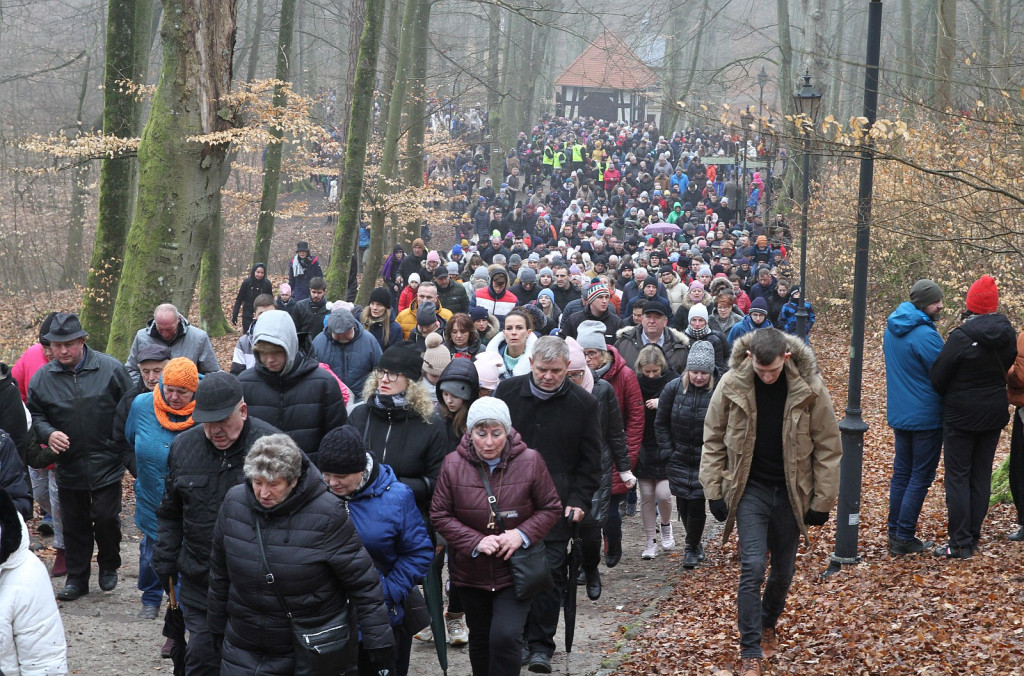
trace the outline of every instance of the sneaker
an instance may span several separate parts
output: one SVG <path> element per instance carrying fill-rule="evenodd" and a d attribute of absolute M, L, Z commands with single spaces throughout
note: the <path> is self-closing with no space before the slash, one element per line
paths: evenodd
<path fill-rule="evenodd" d="M 761 647 L 764 658 L 769 659 L 773 657 L 777 654 L 779 646 L 779 637 L 776 627 L 762 627 Z"/>
<path fill-rule="evenodd" d="M 42 519 L 38 526 L 38 534 L 45 536 L 50 536 L 54 535 L 53 517 L 47 513 Z"/>
<path fill-rule="evenodd" d="M 413 638 L 417 640 L 425 642 L 429 642 L 433 640 L 432 629 L 430 626 L 428 626 L 422 630 L 414 635 Z"/>
<path fill-rule="evenodd" d="M 890 555 L 895 557 L 904 555 L 921 553 L 933 547 L 934 542 L 924 542 L 917 538 L 905 540 L 894 536 L 890 538 Z"/>
<path fill-rule="evenodd" d="M 956 559 L 961 559 L 965 560 L 971 558 L 973 551 L 969 548 L 961 548 L 948 545 L 943 545 L 933 550 L 933 554 L 937 557 Z"/>
<path fill-rule="evenodd" d="M 647 560 L 654 559 L 657 555 L 657 545 L 655 539 L 648 539 L 646 548 L 642 551 L 641 558 Z"/>
<path fill-rule="evenodd" d="M 661 545 L 664 550 L 673 550 L 675 543 L 673 535 L 672 524 L 661 524 Z"/>
<path fill-rule="evenodd" d="M 459 646 L 467 644 L 469 639 L 467 628 L 463 618 L 463 613 L 458 613 L 451 616 L 446 612 L 446 627 L 448 635 L 448 641 L 451 646 Z"/>
<path fill-rule="evenodd" d="M 746 658 L 741 661 L 740 669 L 739 670 L 740 676 L 761 676 L 762 672 L 761 663 L 761 659 L 755 658 Z"/>

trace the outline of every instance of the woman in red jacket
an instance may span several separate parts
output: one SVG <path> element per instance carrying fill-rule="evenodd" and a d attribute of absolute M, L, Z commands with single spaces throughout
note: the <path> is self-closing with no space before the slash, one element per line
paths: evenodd
<path fill-rule="evenodd" d="M 562 514 L 562 506 L 543 458 L 535 451 L 528 448 L 511 425 L 509 409 L 502 400 L 487 396 L 472 403 L 467 418 L 467 431 L 455 452 L 446 456 L 439 474 L 430 510 L 431 522 L 450 547 L 450 555 L 454 560 L 452 584 L 459 589 L 469 630 L 469 655 L 474 676 L 519 676 L 521 665 L 522 632 L 532 601 L 517 599 L 507 559 L 520 547 L 543 546 L 543 539 Z M 481 475 L 487 473 L 504 529 L 493 518 Z"/>

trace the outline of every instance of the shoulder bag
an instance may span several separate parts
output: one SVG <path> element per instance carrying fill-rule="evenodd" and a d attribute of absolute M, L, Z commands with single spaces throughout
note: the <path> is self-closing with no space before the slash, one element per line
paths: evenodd
<path fill-rule="evenodd" d="M 266 556 L 259 518 L 257 514 L 255 524 L 260 557 L 262 564 L 266 571 L 266 582 L 273 589 L 286 613 L 291 625 L 294 649 L 294 676 L 342 676 L 351 665 L 352 659 L 349 644 L 350 634 L 348 602 L 338 614 L 326 621 L 301 620 L 294 617 L 277 585 Z"/>
<path fill-rule="evenodd" d="M 519 547 L 507 561 L 512 574 L 516 598 L 521 601 L 531 599 L 535 594 L 555 587 L 546 559 L 546 550 L 542 541 L 531 543 L 530 547 Z M 477 466 L 487 495 L 487 500 L 497 525 L 504 531 L 505 527 L 501 516 L 485 470 L 482 466 Z"/>

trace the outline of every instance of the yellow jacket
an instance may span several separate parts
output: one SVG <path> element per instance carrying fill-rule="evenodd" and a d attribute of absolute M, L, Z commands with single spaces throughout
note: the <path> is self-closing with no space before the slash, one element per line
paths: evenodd
<path fill-rule="evenodd" d="M 408 339 L 412 329 L 417 326 L 416 313 L 418 306 L 418 301 L 414 299 L 408 308 L 404 310 L 397 315 L 396 320 L 402 328 L 404 339 Z M 439 299 L 437 305 L 436 316 L 446 322 L 453 316 L 452 312 L 443 308 Z"/>

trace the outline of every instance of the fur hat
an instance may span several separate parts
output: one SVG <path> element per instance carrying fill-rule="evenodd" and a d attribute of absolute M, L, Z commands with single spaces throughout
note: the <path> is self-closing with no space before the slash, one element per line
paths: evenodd
<path fill-rule="evenodd" d="M 370 303 L 376 302 L 390 310 L 392 302 L 391 295 L 388 290 L 383 287 L 376 287 L 371 291 L 370 298 Z"/>

